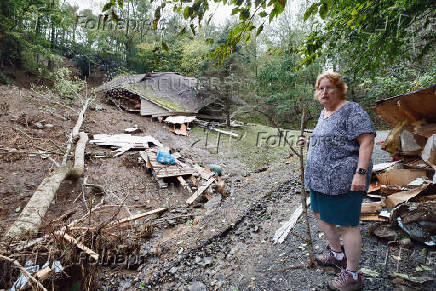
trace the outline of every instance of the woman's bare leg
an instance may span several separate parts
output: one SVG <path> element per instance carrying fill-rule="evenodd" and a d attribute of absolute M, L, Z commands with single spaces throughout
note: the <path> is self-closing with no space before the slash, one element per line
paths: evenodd
<path fill-rule="evenodd" d="M 331 249 L 332 250 L 339 253 L 342 252 L 339 237 L 337 230 L 336 225 L 325 222 L 320 219 L 320 216 L 318 212 L 313 212 L 318 222 L 319 228 L 322 230 L 326 237 L 328 242 Z"/>
<path fill-rule="evenodd" d="M 357 271 L 360 259 L 362 243 L 362 239 L 359 226 L 355 227 L 349 226 L 347 227 L 341 226 L 342 236 L 344 243 L 345 252 L 347 257 L 347 269 L 351 271 Z"/>

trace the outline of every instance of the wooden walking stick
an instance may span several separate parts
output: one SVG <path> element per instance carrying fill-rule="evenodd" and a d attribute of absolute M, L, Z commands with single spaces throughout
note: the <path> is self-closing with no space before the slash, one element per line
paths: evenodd
<path fill-rule="evenodd" d="M 306 198 L 306 194 L 304 182 L 304 151 L 305 143 L 301 143 L 300 146 L 299 158 L 300 162 L 300 169 L 301 191 L 301 201 L 303 209 L 303 214 L 306 226 L 306 240 L 308 248 L 309 256 L 310 261 L 308 267 L 314 267 L 313 242 L 311 236 L 310 224 L 309 224 L 307 207 Z M 304 138 L 305 123 L 306 121 L 305 116 L 306 118 L 306 111 L 304 107 L 303 110 L 301 120 L 301 128 L 300 137 Z"/>

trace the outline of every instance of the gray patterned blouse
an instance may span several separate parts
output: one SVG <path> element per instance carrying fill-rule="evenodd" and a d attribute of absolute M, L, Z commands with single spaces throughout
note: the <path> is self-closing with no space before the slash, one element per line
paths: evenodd
<path fill-rule="evenodd" d="M 324 109 L 322 110 L 316 126 L 310 138 L 305 171 L 305 183 L 308 188 L 328 195 L 337 195 L 349 192 L 351 187 L 352 181 L 358 165 L 359 145 L 357 138 L 360 134 L 369 133 L 376 134 L 374 127 L 368 115 L 359 104 L 352 102 L 348 102 L 328 117 L 324 119 Z M 371 172 L 369 169 L 367 177 L 367 189 L 368 189 Z"/>

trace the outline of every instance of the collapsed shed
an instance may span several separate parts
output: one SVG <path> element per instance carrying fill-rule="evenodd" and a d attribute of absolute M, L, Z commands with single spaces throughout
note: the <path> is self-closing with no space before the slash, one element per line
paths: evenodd
<path fill-rule="evenodd" d="M 174 72 L 160 72 L 158 73 L 152 73 L 123 76 L 119 76 L 97 88 L 95 92 L 102 92 L 115 104 L 125 110 L 139 113 L 143 116 L 158 117 L 164 117 L 177 115 L 190 116 L 197 116 L 201 115 L 202 118 L 213 118 L 208 110 L 208 106 L 211 104 L 212 100 L 200 96 L 197 91 L 198 81 L 196 78 L 184 76 Z"/>

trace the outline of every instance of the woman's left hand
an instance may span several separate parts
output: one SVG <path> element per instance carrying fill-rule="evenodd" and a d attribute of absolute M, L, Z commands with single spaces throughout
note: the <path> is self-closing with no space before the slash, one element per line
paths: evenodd
<path fill-rule="evenodd" d="M 354 175 L 351 187 L 351 191 L 365 191 L 366 189 L 366 175 L 356 174 L 358 173 L 354 174 Z"/>

